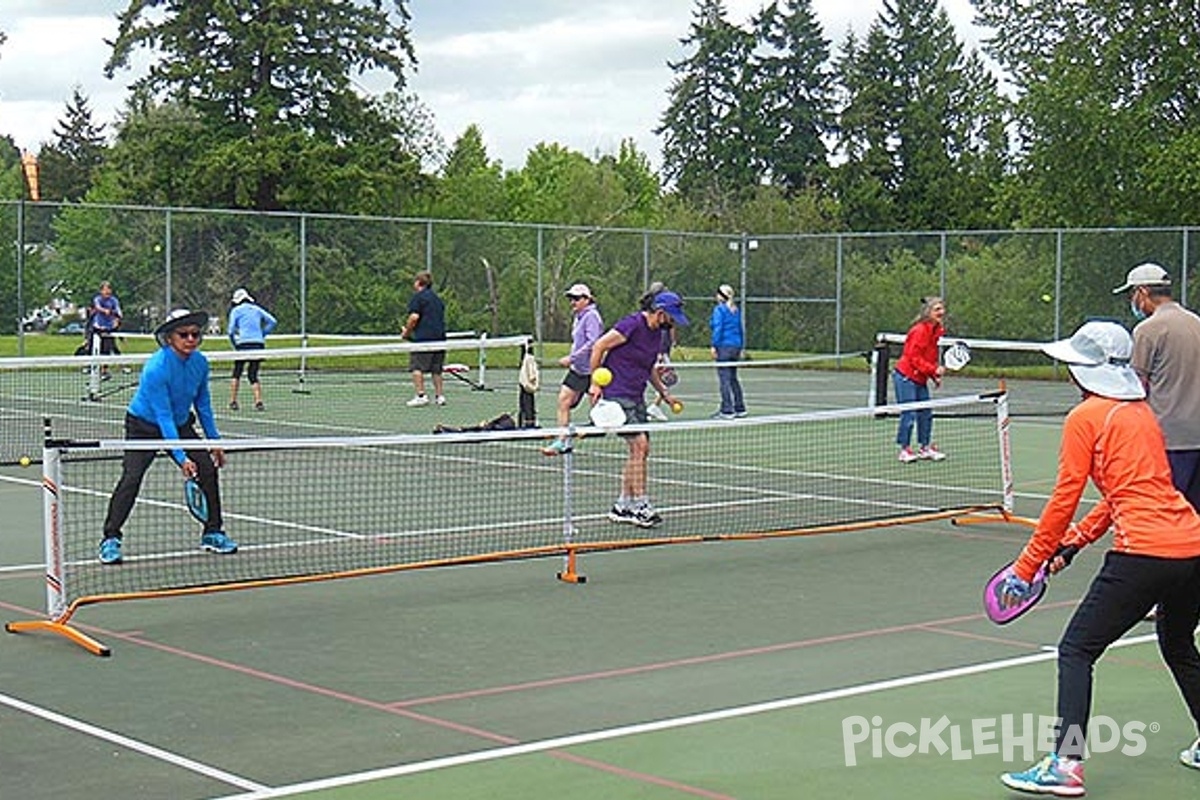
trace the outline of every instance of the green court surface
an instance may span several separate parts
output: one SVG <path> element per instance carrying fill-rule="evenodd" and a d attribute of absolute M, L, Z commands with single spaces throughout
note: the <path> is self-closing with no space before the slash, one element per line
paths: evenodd
<path fill-rule="evenodd" d="M 1034 612 L 1005 628 L 993 626 L 982 615 L 979 592 L 988 575 L 1015 555 L 1028 533 L 1022 526 L 933 523 L 780 540 L 679 545 L 581 556 L 584 585 L 556 581 L 559 559 L 533 559 L 193 597 L 99 604 L 82 609 L 73 622 L 112 647 L 112 658 L 98 658 L 58 637 L 42 634 L 0 635 L 0 798 L 90 798 L 512 798 L 947 798 L 1010 797 L 995 776 L 1040 757 L 1032 725 L 1054 713 L 1054 641 L 1099 564 L 1101 548 L 1083 552 Z M 1200 776 L 1176 763 L 1195 733 L 1144 624 L 1098 665 L 1094 713 L 1114 723 L 1087 766 L 1088 797 L 1178 797 L 1197 792 Z M 38 617 L 45 610 L 41 570 L 41 492 L 37 469 L 1 468 L 0 475 L 0 614 L 6 621 Z M 1051 485 L 1060 425 L 1056 419 L 1015 418 L 1011 425 L 1018 513 L 1035 516 Z M 862 376 L 813 377 L 803 386 L 843 407 L 860 401 Z M 684 398 L 697 416 L 712 409 L 700 390 Z M 539 399 L 542 421 L 553 416 L 547 391 Z"/>

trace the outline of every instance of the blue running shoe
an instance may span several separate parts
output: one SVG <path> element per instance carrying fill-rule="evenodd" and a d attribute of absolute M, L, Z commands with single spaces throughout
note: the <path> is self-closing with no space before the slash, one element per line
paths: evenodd
<path fill-rule="evenodd" d="M 1038 794 L 1045 794 L 1062 797 L 1079 797 L 1085 795 L 1083 761 L 1070 758 L 1063 758 L 1054 753 L 1050 753 L 1041 760 L 1023 772 L 1002 773 L 999 780 L 1008 788 L 1023 792 Z"/>
<path fill-rule="evenodd" d="M 220 554 L 229 554 L 236 553 L 238 549 L 238 544 L 221 531 L 216 531 L 203 534 L 201 541 L 201 547 L 203 550 Z"/>
<path fill-rule="evenodd" d="M 98 555 L 100 563 L 105 565 L 118 564 L 123 561 L 122 548 L 122 543 L 121 539 L 113 537 L 103 539 L 99 547 Z"/>

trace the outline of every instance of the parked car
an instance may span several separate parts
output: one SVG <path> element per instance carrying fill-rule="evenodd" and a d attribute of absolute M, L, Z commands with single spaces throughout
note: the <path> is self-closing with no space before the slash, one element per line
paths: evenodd
<path fill-rule="evenodd" d="M 62 326 L 57 332 L 58 334 L 82 336 L 85 330 L 85 327 L 83 323 L 78 321 L 72 321 Z"/>
<path fill-rule="evenodd" d="M 22 320 L 22 329 L 27 332 L 34 331 L 43 331 L 47 329 L 52 321 L 58 317 L 58 314 L 51 309 L 46 307 L 42 307 L 33 311 Z"/>

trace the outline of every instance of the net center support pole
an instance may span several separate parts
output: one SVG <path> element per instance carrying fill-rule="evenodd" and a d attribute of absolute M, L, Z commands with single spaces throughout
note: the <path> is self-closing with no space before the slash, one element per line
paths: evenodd
<path fill-rule="evenodd" d="M 573 453 L 574 443 L 577 436 L 574 425 L 569 425 L 566 441 L 567 446 L 562 454 L 563 470 L 563 541 L 565 551 L 563 569 L 556 574 L 559 580 L 568 583 L 579 584 L 587 582 L 586 576 L 579 574 L 577 567 L 577 547 L 574 542 L 573 507 L 572 503 L 573 487 Z"/>

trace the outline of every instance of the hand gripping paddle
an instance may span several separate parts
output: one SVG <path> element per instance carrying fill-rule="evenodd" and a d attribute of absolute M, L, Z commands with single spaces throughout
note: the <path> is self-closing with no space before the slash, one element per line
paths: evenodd
<path fill-rule="evenodd" d="M 1030 585 L 1031 590 L 1027 597 L 1011 605 L 1005 606 L 1002 602 L 1004 582 L 1013 574 L 1013 561 L 996 572 L 986 583 L 983 594 L 983 603 L 986 614 L 991 621 L 999 625 L 1005 625 L 1017 619 L 1035 606 L 1044 595 L 1047 587 L 1047 570 L 1045 564 L 1039 569 Z"/>

